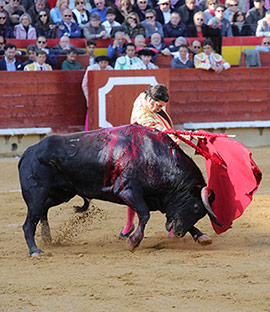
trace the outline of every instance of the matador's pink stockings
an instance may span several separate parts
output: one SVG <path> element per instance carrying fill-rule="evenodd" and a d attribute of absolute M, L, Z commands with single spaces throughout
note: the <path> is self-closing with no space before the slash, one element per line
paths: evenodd
<path fill-rule="evenodd" d="M 129 207 L 127 209 L 127 222 L 125 227 L 122 231 L 123 236 L 124 235 L 128 233 L 131 229 L 133 225 L 136 212 Z"/>

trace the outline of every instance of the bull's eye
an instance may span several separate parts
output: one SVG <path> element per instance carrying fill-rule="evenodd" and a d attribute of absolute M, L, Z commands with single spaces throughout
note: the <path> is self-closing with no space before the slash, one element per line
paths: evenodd
<path fill-rule="evenodd" d="M 199 207 L 197 203 L 195 204 L 194 205 L 194 213 L 197 213 L 195 214 L 199 213 Z"/>

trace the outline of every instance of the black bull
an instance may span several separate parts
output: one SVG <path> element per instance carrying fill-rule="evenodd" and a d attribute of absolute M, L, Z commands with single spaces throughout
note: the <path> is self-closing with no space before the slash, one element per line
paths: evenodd
<path fill-rule="evenodd" d="M 215 217 L 212 211 L 207 198 L 203 200 L 201 195 L 207 188 L 201 172 L 192 159 L 185 154 L 166 134 L 137 125 L 128 125 L 119 127 L 65 135 L 53 135 L 46 138 L 37 144 L 28 148 L 24 153 L 19 163 L 20 180 L 23 197 L 28 207 L 28 213 L 23 228 L 30 255 L 37 255 L 43 251 L 38 249 L 35 242 L 35 234 L 37 223 L 41 222 L 41 231 L 43 240 L 50 239 L 50 231 L 47 216 L 49 208 L 68 201 L 77 194 L 84 199 L 85 203 L 81 210 L 87 210 L 89 201 L 93 198 L 128 205 L 136 212 L 139 218 L 139 224 L 135 233 L 129 237 L 128 242 L 131 250 L 138 247 L 144 235 L 144 229 L 150 217 L 150 211 L 158 210 L 167 215 L 166 227 L 168 231 L 173 228 L 175 234 L 183 237 L 192 226 L 207 213 L 213 221 Z"/>

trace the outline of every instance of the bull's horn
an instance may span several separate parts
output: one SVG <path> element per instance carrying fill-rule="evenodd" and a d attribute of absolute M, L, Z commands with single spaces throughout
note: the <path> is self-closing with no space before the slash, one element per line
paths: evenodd
<path fill-rule="evenodd" d="M 221 224 L 217 222 L 217 218 L 212 209 L 210 205 L 208 200 L 209 192 L 209 188 L 207 187 L 203 187 L 201 191 L 201 198 L 204 205 L 204 206 L 208 212 L 208 214 L 211 220 L 217 225 L 222 227 L 222 225 Z"/>

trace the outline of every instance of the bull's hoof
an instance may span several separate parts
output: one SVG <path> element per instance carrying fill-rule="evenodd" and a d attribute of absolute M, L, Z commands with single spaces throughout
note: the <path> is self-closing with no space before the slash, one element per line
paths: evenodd
<path fill-rule="evenodd" d="M 118 239 L 121 240 L 127 240 L 128 238 L 134 230 L 135 229 L 135 225 L 133 224 L 131 229 L 128 233 L 124 234 L 123 235 L 122 230 L 120 233 Z"/>
<path fill-rule="evenodd" d="M 134 234 L 130 236 L 127 240 L 127 244 L 128 248 L 131 252 L 134 252 L 135 251 L 137 247 L 139 247 L 140 244 L 143 238 L 143 235 L 136 235 L 136 231 Z"/>
<path fill-rule="evenodd" d="M 197 241 L 199 244 L 204 246 L 212 244 L 213 241 L 212 240 L 207 234 L 203 234 L 197 238 Z"/>
<path fill-rule="evenodd" d="M 30 251 L 29 254 L 31 257 L 39 257 L 40 255 L 40 254 L 44 253 L 44 251 L 40 249 L 37 249 Z"/>

